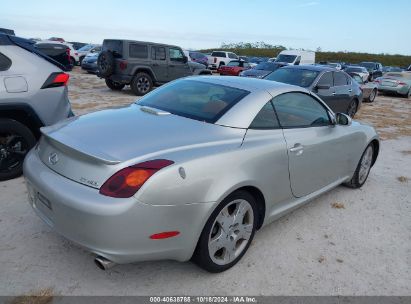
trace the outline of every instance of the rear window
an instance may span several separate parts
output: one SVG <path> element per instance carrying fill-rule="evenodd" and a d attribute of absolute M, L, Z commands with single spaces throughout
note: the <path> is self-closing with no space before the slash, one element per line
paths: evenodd
<path fill-rule="evenodd" d="M 205 82 L 183 79 L 185 80 L 179 80 L 159 88 L 142 98 L 137 104 L 143 106 L 147 106 L 169 112 L 176 115 L 185 117 L 210 123 L 214 123 L 235 104 L 250 93 L 246 90 Z"/>
<path fill-rule="evenodd" d="M 10 59 L 1 53 L 0 54 L 0 71 L 5 71 L 9 69 L 12 63 Z"/>
<path fill-rule="evenodd" d="M 129 57 L 134 58 L 139 58 L 144 59 L 148 57 L 148 46 L 145 44 L 139 44 L 131 43 L 129 46 Z"/>
<path fill-rule="evenodd" d="M 227 65 L 227 66 L 238 67 L 240 66 L 240 61 L 230 61 Z"/>
<path fill-rule="evenodd" d="M 270 62 L 263 62 L 254 67 L 254 69 L 258 70 L 273 71 L 279 68 L 280 66 L 277 64 Z"/>
<path fill-rule="evenodd" d="M 108 50 L 109 50 L 118 54 L 118 55 L 122 55 L 123 51 L 123 42 L 120 40 L 104 40 L 102 48 L 103 51 Z"/>
<path fill-rule="evenodd" d="M 282 68 L 276 70 L 267 76 L 265 79 L 280 82 L 303 87 L 309 87 L 313 82 L 316 78 L 320 72 L 302 69 L 290 69 Z"/>
<path fill-rule="evenodd" d="M 226 58 L 226 53 L 224 52 L 213 52 L 211 56 L 216 57 L 222 57 Z"/>

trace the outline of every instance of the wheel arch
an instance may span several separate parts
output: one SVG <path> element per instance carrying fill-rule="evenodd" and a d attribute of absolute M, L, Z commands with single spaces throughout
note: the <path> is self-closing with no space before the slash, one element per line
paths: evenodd
<path fill-rule="evenodd" d="M 16 120 L 24 125 L 29 128 L 36 138 L 39 139 L 41 135 L 40 128 L 44 126 L 44 124 L 35 112 L 30 106 L 26 105 L 16 105 L 0 105 L 0 118 Z"/>
<path fill-rule="evenodd" d="M 151 68 L 144 66 L 139 66 L 135 68 L 134 67 L 132 74 L 134 76 L 141 72 L 147 73 L 152 79 L 153 82 L 156 82 L 157 80 L 155 73 L 153 72 Z"/>
<path fill-rule="evenodd" d="M 374 140 L 371 140 L 370 144 L 372 144 L 374 149 L 372 164 L 372 166 L 374 165 L 377 159 L 379 152 L 380 148 L 380 144 L 378 140 L 376 139 L 372 139 Z"/>

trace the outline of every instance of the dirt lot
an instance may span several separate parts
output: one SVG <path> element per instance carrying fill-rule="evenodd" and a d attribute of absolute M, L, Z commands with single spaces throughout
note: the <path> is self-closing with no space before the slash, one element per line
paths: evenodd
<path fill-rule="evenodd" d="M 411 295 L 411 179 L 411 101 L 397 97 L 379 96 L 373 104 L 365 104 L 358 115 L 358 119 L 375 125 L 383 139 L 380 156 L 365 185 L 360 190 L 355 190 L 339 187 L 263 229 L 257 234 L 249 251 L 237 266 L 222 274 L 208 274 L 190 263 L 181 263 L 170 261 L 151 262 L 121 265 L 104 272 L 94 267 L 92 255 L 55 234 L 37 217 L 26 202 L 26 192 L 23 178 L 0 183 L 0 295 L 18 295 L 46 290 L 48 294 L 103 295 L 148 295 L 152 294 L 229 295 Z M 79 115 L 103 108 L 127 104 L 137 99 L 128 89 L 121 92 L 111 92 L 102 81 L 93 75 L 83 74 L 76 70 L 72 74 L 69 90 L 74 111 Z"/>

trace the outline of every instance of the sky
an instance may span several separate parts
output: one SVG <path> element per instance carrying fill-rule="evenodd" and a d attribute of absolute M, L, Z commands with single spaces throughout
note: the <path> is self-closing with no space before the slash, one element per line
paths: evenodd
<path fill-rule="evenodd" d="M 288 48 L 315 50 L 319 47 L 324 51 L 349 51 L 411 55 L 411 0 L 242 0 L 144 0 L 124 0 L 110 1 L 106 0 L 68 1 L 34 0 L 0 0 L 0 28 L 14 29 L 18 36 L 33 38 L 63 37 L 67 41 L 77 41 L 91 43 L 101 43 L 106 38 L 120 38 L 156 42 L 178 45 L 187 49 L 200 49 L 217 48 L 223 43 L 263 41 L 270 44 L 282 45 Z"/>

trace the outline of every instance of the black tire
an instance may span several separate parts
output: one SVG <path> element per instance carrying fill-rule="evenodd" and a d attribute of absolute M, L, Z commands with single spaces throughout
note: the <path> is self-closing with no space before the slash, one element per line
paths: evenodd
<path fill-rule="evenodd" d="M 373 90 L 370 95 L 368 99 L 368 100 L 370 103 L 374 102 L 375 99 L 378 93 L 378 90 L 377 89 L 373 89 Z"/>
<path fill-rule="evenodd" d="M 115 61 L 113 54 L 109 51 L 102 51 L 99 55 L 97 60 L 97 64 L 99 72 L 101 76 L 108 77 L 113 74 L 114 71 Z"/>
<path fill-rule="evenodd" d="M 358 107 L 358 103 L 354 98 L 350 103 L 347 108 L 346 114 L 348 115 L 352 118 L 354 118 L 355 115 L 357 111 Z"/>
<path fill-rule="evenodd" d="M 374 146 L 371 142 L 364 151 L 361 157 L 353 176 L 349 182 L 343 184 L 345 185 L 345 186 L 356 189 L 362 187 L 366 180 L 367 180 L 370 170 L 372 166 L 372 160 L 374 156 L 375 151 L 374 150 Z M 364 158 L 369 148 L 371 148 L 372 151 L 370 167 L 369 167 L 365 177 L 366 178 L 362 179 L 360 177 L 361 166 Z"/>
<path fill-rule="evenodd" d="M 17 121 L 9 119 L 0 119 L 0 181 L 14 178 L 20 176 L 22 173 L 22 169 L 24 158 L 31 148 L 35 146 L 36 140 L 31 130 L 21 123 Z"/>
<path fill-rule="evenodd" d="M 120 83 L 112 81 L 111 79 L 105 79 L 105 84 L 106 82 L 107 88 L 108 86 L 111 90 L 118 91 L 122 90 L 125 86 L 125 84 Z"/>
<path fill-rule="evenodd" d="M 135 75 L 132 80 L 130 86 L 134 94 L 138 96 L 142 96 L 150 92 L 153 87 L 153 81 L 150 75 L 144 72 L 140 72 Z"/>
<path fill-rule="evenodd" d="M 79 56 L 79 65 L 81 66 L 83 59 L 84 61 L 85 56 L 81 56 L 80 58 Z"/>
<path fill-rule="evenodd" d="M 224 66 L 226 64 L 224 62 L 220 62 L 219 65 L 219 67 Z"/>
<path fill-rule="evenodd" d="M 258 210 L 256 201 L 252 195 L 245 191 L 240 190 L 231 194 L 225 199 L 221 203 L 213 212 L 205 225 L 201 234 L 192 258 L 192 261 L 205 270 L 214 273 L 225 271 L 233 266 L 241 259 L 248 249 L 253 239 L 255 233 L 258 217 Z M 237 257 L 230 263 L 223 265 L 215 263 L 210 256 L 209 247 L 209 238 L 213 232 L 210 230 L 214 228 L 215 222 L 220 213 L 224 208 L 235 200 L 245 200 L 252 207 L 253 213 L 253 226 L 251 234 L 245 246 Z"/>
<path fill-rule="evenodd" d="M 74 58 L 72 57 L 70 57 L 70 64 L 74 67 L 76 64 L 76 62 Z"/>

